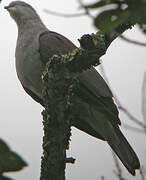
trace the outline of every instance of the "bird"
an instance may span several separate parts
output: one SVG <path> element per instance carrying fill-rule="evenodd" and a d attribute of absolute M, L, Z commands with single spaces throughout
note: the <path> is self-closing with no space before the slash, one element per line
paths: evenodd
<path fill-rule="evenodd" d="M 15 60 L 17 76 L 21 83 L 25 91 L 37 102 L 44 106 L 42 94 L 43 85 L 41 77 L 46 64 L 51 57 L 56 54 L 56 55 L 65 54 L 71 52 L 77 48 L 69 39 L 60 34 L 50 30 L 45 26 L 40 17 L 34 8 L 29 4 L 23 1 L 12 1 L 9 5 L 4 7 L 9 13 L 12 18 L 16 22 L 18 29 L 18 34 L 15 53 Z M 110 89 L 105 81 L 95 68 L 92 67 L 80 73 L 78 77 L 79 85 L 76 94 L 77 101 L 79 102 L 77 106 L 80 110 L 80 111 L 76 118 L 71 123 L 71 125 L 100 140 L 106 141 L 119 158 L 123 164 L 132 175 L 135 175 L 135 170 L 140 168 L 140 163 L 138 158 L 136 154 L 127 140 L 120 129 L 121 122 L 119 118 L 119 112 L 117 107 L 114 102 L 113 95 Z"/>

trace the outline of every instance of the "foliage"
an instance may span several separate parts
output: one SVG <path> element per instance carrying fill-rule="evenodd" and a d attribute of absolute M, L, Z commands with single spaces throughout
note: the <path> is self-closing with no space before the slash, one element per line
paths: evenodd
<path fill-rule="evenodd" d="M 92 4 L 84 6 L 86 10 L 98 10 L 102 11 L 94 18 L 94 25 L 103 32 L 103 33 L 111 30 L 123 23 L 131 22 L 132 26 L 133 25 L 137 24 L 145 34 L 146 32 L 146 0 L 104 0 L 100 0 Z"/>
<path fill-rule="evenodd" d="M 27 166 L 26 162 L 16 153 L 10 149 L 8 145 L 1 139 L 0 140 L 0 179 L 2 180 L 6 180 L 11 179 L 5 176 L 3 176 L 3 173 L 8 172 L 21 170 L 23 167 Z"/>

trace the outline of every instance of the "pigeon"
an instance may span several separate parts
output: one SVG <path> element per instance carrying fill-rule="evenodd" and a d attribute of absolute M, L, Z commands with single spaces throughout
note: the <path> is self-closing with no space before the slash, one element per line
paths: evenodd
<path fill-rule="evenodd" d="M 12 18 L 16 23 L 18 28 L 18 35 L 16 49 L 15 53 L 16 65 L 16 69 L 17 75 L 25 91 L 37 102 L 44 106 L 43 99 L 42 95 L 43 85 L 41 77 L 44 70 L 45 66 L 49 59 L 54 55 L 66 54 L 73 51 L 77 48 L 71 41 L 62 35 L 58 33 L 51 31 L 46 27 L 33 7 L 25 2 L 21 1 L 13 1 L 7 6 L 4 7 L 9 13 Z M 140 163 L 138 158 L 136 154 L 127 140 L 124 136 L 119 127 L 121 123 L 119 117 L 119 113 L 116 105 L 114 102 L 112 93 L 108 86 L 104 80 L 94 67 L 93 67 L 80 73 L 78 77 L 79 82 L 79 86 L 76 94 L 77 108 L 80 109 L 76 117 L 71 124 L 73 126 L 96 138 L 101 140 L 106 141 L 119 158 L 123 164 L 132 175 L 135 175 L 135 170 L 140 168 Z"/>

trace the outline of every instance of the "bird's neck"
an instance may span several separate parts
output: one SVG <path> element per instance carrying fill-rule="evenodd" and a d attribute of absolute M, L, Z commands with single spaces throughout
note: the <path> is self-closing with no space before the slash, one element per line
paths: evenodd
<path fill-rule="evenodd" d="M 18 36 L 20 36 L 25 33 L 29 33 L 33 34 L 33 33 L 35 34 L 39 31 L 43 30 L 44 32 L 45 28 L 47 30 L 46 26 L 45 26 L 41 20 L 39 22 L 37 18 L 35 19 L 34 17 L 33 19 L 25 20 L 23 20 L 23 23 L 16 24 L 18 25 Z"/>

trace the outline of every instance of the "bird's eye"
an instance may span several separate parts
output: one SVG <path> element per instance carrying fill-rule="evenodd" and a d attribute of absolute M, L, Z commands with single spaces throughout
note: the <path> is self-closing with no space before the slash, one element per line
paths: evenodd
<path fill-rule="evenodd" d="M 24 7 L 30 7 L 26 4 L 21 5 Z"/>

